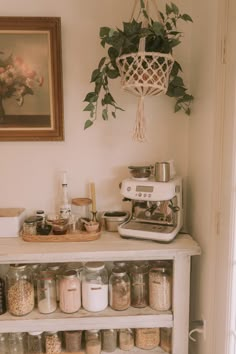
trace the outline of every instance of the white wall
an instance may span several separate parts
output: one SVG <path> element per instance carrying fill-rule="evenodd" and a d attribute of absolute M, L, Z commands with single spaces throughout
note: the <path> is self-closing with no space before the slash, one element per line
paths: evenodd
<path fill-rule="evenodd" d="M 39 1 L 23 0 L 0 0 L 1 16 L 60 16 L 62 23 L 63 72 L 64 98 L 65 142 L 0 142 L 1 153 L 0 158 L 1 173 L 0 178 L 0 206 L 5 207 L 23 206 L 28 210 L 33 210 L 41 208 L 51 212 L 54 208 L 57 195 L 58 172 L 62 170 L 68 170 L 69 189 L 71 197 L 82 197 L 88 195 L 88 182 L 92 180 L 96 183 L 98 210 L 104 210 L 118 208 L 122 205 L 118 187 L 119 182 L 128 175 L 127 165 L 144 164 L 149 164 L 160 160 L 175 159 L 177 172 L 185 177 L 187 173 L 188 118 L 183 113 L 173 114 L 173 101 L 166 97 L 147 98 L 145 105 L 148 129 L 148 138 L 146 143 L 137 143 L 132 140 L 132 133 L 136 111 L 137 99 L 120 91 L 119 82 L 113 82 L 113 94 L 120 105 L 126 109 L 125 113 L 120 113 L 116 120 L 112 119 L 106 123 L 99 118 L 95 126 L 85 131 L 83 129 L 84 123 L 88 116 L 83 110 L 85 106 L 83 102 L 85 95 L 93 88 L 89 84 L 91 72 L 97 65 L 104 53 L 99 44 L 99 26 L 119 26 L 123 20 L 129 20 L 134 1 L 98 0 L 43 0 Z M 178 49 L 178 56 L 184 56 L 184 62 L 186 66 L 185 73 L 186 77 L 189 70 L 189 44 L 189 38 L 187 34 L 183 41 L 182 51 Z M 185 1 L 178 2 L 183 5 Z"/>

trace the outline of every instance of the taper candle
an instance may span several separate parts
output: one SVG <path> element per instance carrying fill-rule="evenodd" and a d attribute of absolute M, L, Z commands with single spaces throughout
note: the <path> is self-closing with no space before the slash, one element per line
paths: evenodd
<path fill-rule="evenodd" d="M 95 189 L 95 185 L 92 181 L 92 183 L 90 183 L 90 191 L 92 202 L 92 212 L 96 212 L 96 194 Z"/>

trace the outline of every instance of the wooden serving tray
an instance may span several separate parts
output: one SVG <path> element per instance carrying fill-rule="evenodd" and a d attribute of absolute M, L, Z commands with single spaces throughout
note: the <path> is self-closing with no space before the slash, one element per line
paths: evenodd
<path fill-rule="evenodd" d="M 75 233 L 69 233 L 62 235 L 56 235 L 52 234 L 46 235 L 32 235 L 24 234 L 22 231 L 21 235 L 22 239 L 27 242 L 84 242 L 96 240 L 100 237 L 101 233 L 101 229 L 97 230 L 99 231 L 93 233 L 89 233 L 86 231 L 79 231 L 79 230 Z"/>

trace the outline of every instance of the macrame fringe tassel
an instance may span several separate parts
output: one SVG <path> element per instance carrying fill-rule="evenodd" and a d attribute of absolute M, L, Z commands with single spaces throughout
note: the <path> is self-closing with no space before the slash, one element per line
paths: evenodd
<path fill-rule="evenodd" d="M 135 126 L 133 134 L 133 138 L 135 141 L 142 142 L 146 141 L 146 125 L 144 113 L 144 96 L 140 96 L 139 99 L 137 112 L 136 117 Z"/>

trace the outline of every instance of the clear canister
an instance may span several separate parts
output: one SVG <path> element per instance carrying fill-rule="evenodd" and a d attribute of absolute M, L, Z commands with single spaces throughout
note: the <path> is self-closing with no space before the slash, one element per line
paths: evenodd
<path fill-rule="evenodd" d="M 48 264 L 46 269 L 50 272 L 54 274 L 55 275 L 56 283 L 56 294 L 57 300 L 59 303 L 59 282 L 62 274 L 64 270 L 65 265 L 64 264 L 54 263 L 50 263 L 52 264 Z"/>
<path fill-rule="evenodd" d="M 124 328 L 126 329 L 120 329 L 119 332 L 119 347 L 121 350 L 128 351 L 133 349 L 134 347 L 134 332 L 133 330 L 129 328 Z"/>
<path fill-rule="evenodd" d="M 160 330 L 161 340 L 160 345 L 163 350 L 168 353 L 171 353 L 172 349 L 172 328 L 161 328 Z"/>
<path fill-rule="evenodd" d="M 37 283 L 37 301 L 38 309 L 40 313 L 46 314 L 54 312 L 57 308 L 56 291 L 56 283 L 55 276 L 54 274 L 47 271 L 41 271 L 38 276 Z"/>
<path fill-rule="evenodd" d="M 131 300 L 130 289 L 130 279 L 127 273 L 124 268 L 122 268 L 116 267 L 112 269 L 112 274 L 110 275 L 109 282 L 109 306 L 115 310 L 126 310 L 130 305 Z"/>
<path fill-rule="evenodd" d="M 9 354 L 8 341 L 8 335 L 4 333 L 0 333 L 0 353 L 3 354 Z"/>
<path fill-rule="evenodd" d="M 130 269 L 131 291 L 131 306 L 138 308 L 140 308 L 148 306 L 148 297 L 149 299 L 148 290 L 148 278 L 149 266 L 147 262 L 135 262 L 133 263 L 132 263 L 129 269 Z"/>
<path fill-rule="evenodd" d="M 102 330 L 102 350 L 105 352 L 112 352 L 116 350 L 117 346 L 117 330 L 115 329 L 104 329 L 106 330 Z"/>
<path fill-rule="evenodd" d="M 34 293 L 34 286 L 32 276 L 32 272 L 30 267 L 26 265 L 22 265 L 12 264 L 9 268 L 7 275 L 7 297 L 8 311 L 13 315 L 18 316 L 22 316 L 26 315 L 31 312 L 34 308 L 34 302 L 35 298 Z"/>
<path fill-rule="evenodd" d="M 85 333 L 85 340 L 86 354 L 100 354 L 101 352 L 101 334 L 99 330 L 87 330 Z"/>
<path fill-rule="evenodd" d="M 52 354 L 56 353 L 57 354 L 62 352 L 62 343 L 61 338 L 58 332 L 46 332 L 45 335 L 45 346 L 46 354 Z"/>
<path fill-rule="evenodd" d="M 30 354 L 39 354 L 44 353 L 43 345 L 43 341 L 42 334 L 44 332 L 30 332 L 29 331 L 27 340 L 28 344 L 28 348 L 27 353 Z"/>
<path fill-rule="evenodd" d="M 35 216 L 31 216 L 24 220 L 23 227 L 23 233 L 27 235 L 36 235 L 37 233 L 37 217 Z"/>
<path fill-rule="evenodd" d="M 66 331 L 64 332 L 65 346 L 65 350 L 66 352 L 75 353 L 80 351 L 81 349 L 82 331 L 78 330 L 74 330 L 76 331 Z"/>
<path fill-rule="evenodd" d="M 166 311 L 171 309 L 172 303 L 172 280 L 171 275 L 169 269 L 164 267 L 159 267 L 161 268 L 151 268 L 149 272 L 149 304 L 152 309 L 159 311 Z"/>
<path fill-rule="evenodd" d="M 80 280 L 77 275 L 77 272 L 74 270 L 68 270 L 66 271 L 65 271 L 60 280 L 59 285 L 59 289 L 60 307 L 61 311 L 62 311 L 66 313 L 73 313 L 79 310 L 81 306 L 81 291 Z"/>
<path fill-rule="evenodd" d="M 9 333 L 8 336 L 8 341 L 9 353 L 20 354 L 25 354 L 26 350 L 25 339 L 25 334 L 20 332 L 18 333 Z"/>
<path fill-rule="evenodd" d="M 160 329 L 158 328 L 137 328 L 139 329 L 135 329 L 135 343 L 136 347 L 137 347 L 144 350 L 149 350 L 153 349 L 159 345 L 160 341 Z"/>
<path fill-rule="evenodd" d="M 95 312 L 104 310 L 108 305 L 108 273 L 104 263 L 102 262 L 86 262 L 82 275 L 82 303 L 84 308 L 88 311 Z"/>
<path fill-rule="evenodd" d="M 65 269 L 65 271 L 70 270 L 75 270 L 79 279 L 81 279 L 82 272 L 84 267 L 82 262 L 74 262 L 66 264 Z"/>

